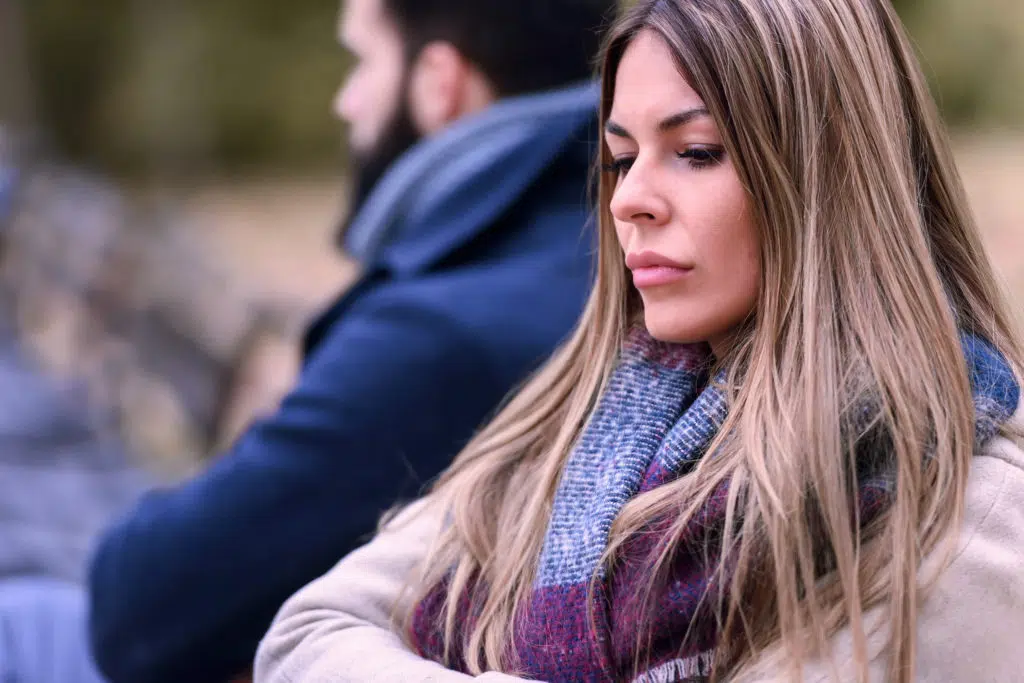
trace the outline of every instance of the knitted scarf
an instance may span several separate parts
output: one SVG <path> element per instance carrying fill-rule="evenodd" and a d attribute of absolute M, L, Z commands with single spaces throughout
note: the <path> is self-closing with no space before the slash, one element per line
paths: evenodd
<path fill-rule="evenodd" d="M 570 456 L 557 490 L 531 598 L 516 623 L 514 648 L 520 676 L 552 683 L 615 681 L 658 683 L 702 680 L 709 676 L 718 635 L 716 620 L 702 597 L 708 593 L 714 568 L 702 552 L 683 552 L 673 560 L 669 577 L 653 598 L 653 611 L 641 608 L 634 596 L 650 580 L 649 556 L 659 539 L 657 532 L 640 535 L 625 544 L 609 577 L 599 565 L 614 520 L 630 498 L 668 483 L 689 471 L 704 454 L 728 414 L 725 396 L 709 378 L 707 347 L 663 344 L 637 329 L 631 333 L 595 413 Z M 1018 406 L 1019 389 L 1012 371 L 994 346 L 966 334 L 961 339 L 970 374 L 976 412 L 976 437 L 979 447 L 994 436 Z M 417 605 L 410 638 L 422 656 L 443 662 L 444 652 L 439 616 L 447 593 L 443 583 Z M 701 548 L 723 529 L 725 491 L 704 506 L 680 547 Z M 893 489 L 893 477 L 875 467 L 859 481 L 861 507 L 880 509 Z M 645 674 L 635 675 L 636 641 L 640 632 L 652 634 L 647 652 L 641 653 L 649 664 Z M 468 629 L 475 611 L 466 595 L 458 622 Z M 446 665 L 464 671 L 464 657 L 456 650 Z"/>

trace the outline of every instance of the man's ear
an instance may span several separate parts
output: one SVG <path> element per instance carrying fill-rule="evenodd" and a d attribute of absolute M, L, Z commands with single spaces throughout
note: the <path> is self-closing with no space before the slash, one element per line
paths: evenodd
<path fill-rule="evenodd" d="M 436 41 L 427 44 L 420 52 L 411 68 L 408 93 L 410 114 L 413 122 L 422 135 L 432 135 L 461 117 L 484 108 L 494 101 L 495 97 L 490 84 L 477 67 L 470 62 L 449 42 Z"/>

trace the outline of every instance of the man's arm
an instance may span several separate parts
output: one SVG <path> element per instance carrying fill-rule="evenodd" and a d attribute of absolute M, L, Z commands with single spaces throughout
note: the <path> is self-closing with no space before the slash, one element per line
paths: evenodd
<path fill-rule="evenodd" d="M 255 426 L 202 476 L 176 489 L 150 494 L 100 541 L 91 569 L 91 636 L 97 661 L 112 683 L 222 683 L 250 667 L 257 643 L 283 601 L 369 537 L 381 513 L 403 496 L 415 496 L 423 482 L 442 470 L 507 390 L 491 379 L 482 354 L 443 317 L 411 306 L 393 305 L 363 314 L 352 310 L 318 348 L 276 416 Z"/>

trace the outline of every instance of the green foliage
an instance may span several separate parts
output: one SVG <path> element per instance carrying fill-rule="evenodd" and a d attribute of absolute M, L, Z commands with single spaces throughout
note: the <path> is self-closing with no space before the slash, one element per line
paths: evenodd
<path fill-rule="evenodd" d="M 343 75 L 346 59 L 334 40 L 338 0 L 88 0 L 22 0 L 39 116 L 62 153 L 84 162 L 126 173 L 254 170 L 276 166 L 305 167 L 333 163 L 340 156 L 339 126 L 329 115 L 329 102 Z M 893 0 L 910 27 L 947 118 L 961 126 L 1021 126 L 1024 115 L 1024 3 L 1019 0 Z"/>
<path fill-rule="evenodd" d="M 1024 80 L 1024 4 L 1018 0 L 902 0 L 903 11 L 932 85 L 947 118 L 952 123 L 967 127 L 994 126 L 1024 129 L 1024 91 L 1019 87 Z"/>
<path fill-rule="evenodd" d="M 338 159 L 339 127 L 329 114 L 329 102 L 344 73 L 345 57 L 334 41 L 337 12 L 336 0 L 253 1 L 229 0 L 91 0 L 87 4 L 68 0 L 33 0 L 24 3 L 33 77 L 41 120 L 62 152 L 78 160 L 125 172 L 247 168 L 286 164 L 323 164 Z"/>

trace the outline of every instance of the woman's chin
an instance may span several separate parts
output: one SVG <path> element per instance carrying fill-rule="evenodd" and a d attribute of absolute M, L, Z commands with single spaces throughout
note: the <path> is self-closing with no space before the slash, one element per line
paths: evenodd
<path fill-rule="evenodd" d="M 692 325 L 678 319 L 678 315 L 661 316 L 645 310 L 645 326 L 649 334 L 659 341 L 668 343 L 685 344 L 702 343 L 706 341 L 706 337 L 701 334 L 701 330 Z"/>

